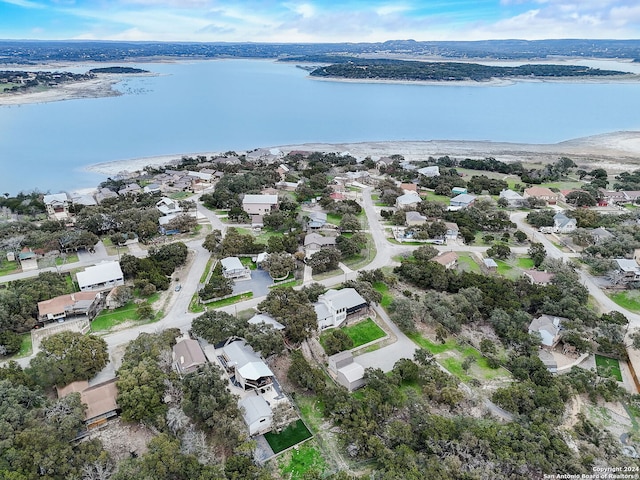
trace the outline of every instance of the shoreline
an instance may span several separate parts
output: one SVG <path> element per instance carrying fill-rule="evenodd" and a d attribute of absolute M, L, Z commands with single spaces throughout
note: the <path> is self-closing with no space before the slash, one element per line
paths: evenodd
<path fill-rule="evenodd" d="M 544 163 L 556 161 L 560 156 L 570 156 L 577 163 L 592 164 L 597 163 L 604 168 L 613 171 L 621 171 L 636 168 L 640 165 L 640 131 L 620 131 L 568 140 L 552 144 L 540 144 L 482 141 L 452 140 L 343 142 L 339 143 L 309 143 L 268 147 L 278 149 L 285 154 L 293 150 L 336 152 L 348 152 L 359 160 L 371 155 L 373 159 L 400 153 L 409 161 L 425 160 L 430 156 L 436 157 L 446 155 L 457 157 L 484 158 L 490 156 L 506 162 L 522 161 L 533 163 Z M 184 156 L 194 157 L 200 155 L 208 157 L 218 155 L 223 152 L 192 152 L 194 153 L 171 154 L 110 161 L 86 166 L 83 170 L 108 176 L 141 171 L 147 166 L 163 166 L 178 162 Z"/>

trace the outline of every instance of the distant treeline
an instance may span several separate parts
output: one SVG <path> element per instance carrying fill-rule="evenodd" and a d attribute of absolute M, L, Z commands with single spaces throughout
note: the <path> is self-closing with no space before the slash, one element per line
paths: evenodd
<path fill-rule="evenodd" d="M 67 72 L 50 72 L 40 71 L 36 72 L 18 71 L 0 71 L 0 93 L 5 92 L 13 92 L 24 91 L 34 87 L 42 86 L 49 87 L 54 87 L 64 83 L 82 81 L 91 79 L 95 77 L 92 73 L 78 74 Z"/>
<path fill-rule="evenodd" d="M 115 66 L 110 67 L 96 68 L 89 70 L 89 73 L 98 74 L 134 74 L 149 73 L 149 71 L 147 70 L 137 68 L 129 67 Z"/>
<path fill-rule="evenodd" d="M 624 75 L 626 72 L 596 69 L 584 66 L 544 64 L 536 64 L 507 67 L 493 66 L 470 63 L 446 62 L 430 62 L 391 60 L 347 60 L 341 59 L 341 63 L 336 63 L 326 66 L 319 67 L 311 72 L 310 76 L 357 79 L 403 80 L 420 81 L 486 81 L 497 78 L 551 78 L 609 76 Z"/>

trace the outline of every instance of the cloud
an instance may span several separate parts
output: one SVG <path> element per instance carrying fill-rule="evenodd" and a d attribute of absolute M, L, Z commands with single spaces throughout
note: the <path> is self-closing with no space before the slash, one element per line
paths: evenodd
<path fill-rule="evenodd" d="M 33 1 L 27 0 L 0 0 L 0 2 L 21 7 L 28 8 L 35 8 L 39 9 L 46 8 L 45 6 L 39 3 Z"/>

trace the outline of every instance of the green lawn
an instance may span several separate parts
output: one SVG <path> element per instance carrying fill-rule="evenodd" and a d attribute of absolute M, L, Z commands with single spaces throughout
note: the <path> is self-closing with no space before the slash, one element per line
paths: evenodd
<path fill-rule="evenodd" d="M 382 294 L 382 299 L 380 304 L 384 309 L 388 308 L 393 301 L 393 296 L 389 292 L 389 287 L 385 283 L 381 282 L 375 282 L 372 287 L 378 292 Z"/>
<path fill-rule="evenodd" d="M 534 267 L 534 262 L 531 258 L 525 257 L 518 257 L 517 262 L 517 266 L 522 269 L 528 270 L 529 269 L 533 269 Z"/>
<path fill-rule="evenodd" d="M 339 225 L 340 222 L 342 218 L 342 215 L 337 214 L 333 213 L 328 213 L 327 216 L 327 222 L 332 224 L 335 225 Z"/>
<path fill-rule="evenodd" d="M 170 198 L 174 200 L 182 200 L 190 197 L 194 194 L 190 192 L 174 192 L 169 195 L 169 199 Z"/>
<path fill-rule="evenodd" d="M 605 357 L 596 354 L 595 357 L 596 368 L 599 376 L 612 376 L 618 380 L 616 381 L 622 382 L 622 376 L 619 362 L 617 359 Z"/>
<path fill-rule="evenodd" d="M 609 294 L 609 297 L 618 305 L 628 310 L 637 312 L 640 311 L 640 291 L 636 290 L 631 291 L 625 291 L 613 294 Z"/>
<path fill-rule="evenodd" d="M 237 295 L 224 299 L 211 302 L 205 305 L 209 308 L 218 308 L 230 305 L 252 298 L 254 292 L 249 292 Z"/>
<path fill-rule="evenodd" d="M 26 333 L 22 335 L 20 350 L 14 355 L 14 358 L 19 358 L 29 356 L 31 355 L 33 350 L 32 345 L 32 340 L 31 333 Z"/>
<path fill-rule="evenodd" d="M 79 258 L 77 253 L 72 253 L 74 254 L 67 254 L 65 258 L 60 257 L 56 257 L 56 265 L 59 266 L 66 264 L 75 263 L 79 261 Z"/>
<path fill-rule="evenodd" d="M 474 273 L 481 273 L 480 267 L 471 254 L 467 253 L 458 253 L 458 265 L 461 270 Z"/>
<path fill-rule="evenodd" d="M 450 197 L 442 195 L 438 195 L 436 194 L 432 191 L 422 191 L 421 193 L 420 191 L 420 196 L 427 200 L 447 204 L 448 206 L 450 199 Z"/>
<path fill-rule="evenodd" d="M 106 331 L 118 325 L 128 321 L 139 321 L 140 319 L 137 313 L 137 305 L 134 301 L 130 301 L 125 305 L 113 310 L 103 310 L 91 323 L 91 332 Z M 146 300 L 150 304 L 152 304 L 159 299 L 160 293 L 156 292 Z M 158 320 L 161 314 L 160 312 L 157 312 L 153 321 Z"/>
<path fill-rule="evenodd" d="M 284 282 L 277 284 L 271 285 L 270 288 L 274 289 L 276 288 L 293 287 L 297 286 L 302 285 L 303 281 L 301 279 L 297 280 L 292 280 Z"/>
<path fill-rule="evenodd" d="M 327 466 L 326 460 L 323 457 L 318 445 L 314 440 L 310 440 L 302 445 L 297 449 L 292 450 L 291 453 L 279 461 L 279 466 L 282 478 L 293 480 L 302 480 L 306 478 L 322 478 L 322 473 L 326 470 Z M 307 476 L 310 472 L 316 472 L 319 476 Z"/>
<path fill-rule="evenodd" d="M 295 401 L 305 422 L 311 429 L 314 433 L 320 430 L 325 420 L 324 417 L 324 413 L 325 409 L 324 402 L 315 395 L 297 395 Z"/>
<path fill-rule="evenodd" d="M 252 257 L 239 257 L 240 261 L 243 265 L 251 270 L 255 270 L 258 268 L 257 267 L 256 263 L 252 261 Z"/>
<path fill-rule="evenodd" d="M 312 275 L 312 279 L 315 281 L 319 281 L 322 280 L 340 275 L 344 275 L 344 272 L 339 268 L 337 269 Z"/>
<path fill-rule="evenodd" d="M 21 270 L 19 267 L 18 262 L 14 262 L 2 261 L 0 265 L 0 276 L 2 276 L 20 272 Z"/>
<path fill-rule="evenodd" d="M 386 336 L 386 333 L 371 319 L 369 318 L 364 321 L 348 327 L 344 327 L 343 331 L 353 340 L 354 344 L 353 348 L 357 347 Z"/>
<path fill-rule="evenodd" d="M 199 296 L 197 292 L 192 296 L 192 298 L 189 305 L 189 312 L 194 313 L 200 313 L 204 312 L 204 306 L 199 300 Z"/>
<path fill-rule="evenodd" d="M 299 418 L 297 421 L 289 425 L 280 433 L 267 432 L 264 436 L 274 452 L 274 453 L 278 453 L 311 437 L 312 435 L 302 421 Z"/>

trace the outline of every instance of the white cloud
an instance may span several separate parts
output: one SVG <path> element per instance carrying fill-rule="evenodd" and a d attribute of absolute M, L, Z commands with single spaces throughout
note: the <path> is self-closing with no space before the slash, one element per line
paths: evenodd
<path fill-rule="evenodd" d="M 45 6 L 39 3 L 33 1 L 27 0 L 0 0 L 0 2 L 8 4 L 26 8 L 45 8 Z"/>

